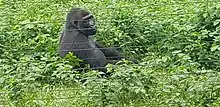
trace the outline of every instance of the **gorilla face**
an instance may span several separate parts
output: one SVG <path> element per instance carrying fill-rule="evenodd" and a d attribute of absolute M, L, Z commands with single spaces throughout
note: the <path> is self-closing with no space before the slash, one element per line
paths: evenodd
<path fill-rule="evenodd" d="M 82 10 L 78 9 L 80 10 L 75 10 L 70 12 L 68 15 L 70 17 L 67 17 L 67 22 L 68 20 L 71 21 L 71 25 L 69 25 L 69 28 L 72 28 L 71 26 L 75 27 L 73 28 L 79 30 L 82 33 L 87 36 L 95 35 L 97 30 L 95 22 L 95 19 L 93 15 L 87 11 L 86 10 Z M 67 23 L 68 25 L 68 22 Z"/>
<path fill-rule="evenodd" d="M 79 29 L 81 29 L 81 30 L 84 34 L 88 36 L 93 35 L 95 35 L 97 30 L 95 22 L 95 20 L 92 14 L 91 14 L 84 16 L 82 19 L 82 24 L 79 24 Z"/>

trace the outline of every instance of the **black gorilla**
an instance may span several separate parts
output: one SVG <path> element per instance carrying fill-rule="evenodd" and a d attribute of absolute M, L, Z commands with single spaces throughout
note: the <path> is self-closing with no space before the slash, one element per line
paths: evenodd
<path fill-rule="evenodd" d="M 60 40 L 60 48 L 59 53 L 61 57 L 65 57 L 65 55 L 69 52 L 73 52 L 78 58 L 82 59 L 85 63 L 89 64 L 91 68 L 94 68 L 102 71 L 106 71 L 105 65 L 108 63 L 112 63 L 113 64 L 117 62 L 119 60 L 125 57 L 115 49 L 113 48 L 108 48 L 110 49 L 105 48 L 97 42 L 96 42 L 89 38 L 89 36 L 95 35 L 97 29 L 95 24 L 95 20 L 92 14 L 86 10 L 84 10 L 80 8 L 72 8 L 68 14 L 66 20 L 65 29 L 62 33 Z M 106 58 L 111 57 L 111 60 Z"/>

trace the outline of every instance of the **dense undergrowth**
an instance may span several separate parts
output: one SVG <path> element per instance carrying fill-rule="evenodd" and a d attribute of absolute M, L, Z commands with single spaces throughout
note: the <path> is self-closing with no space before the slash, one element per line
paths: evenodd
<path fill-rule="evenodd" d="M 219 2 L 215 2 L 204 0 L 199 0 L 195 1 L 189 0 L 156 0 L 152 1 L 138 0 L 119 0 L 121 1 L 113 0 L 100 1 L 94 0 L 75 1 L 67 0 L 44 0 L 40 1 L 34 0 L 12 0 L 0 1 L 0 83 L 0 106 L 18 106 L 22 107 L 27 106 L 65 106 L 69 107 L 96 106 L 138 106 L 184 106 L 219 106 L 220 87 L 219 83 L 220 57 L 220 15 Z M 58 46 L 59 36 L 65 22 L 66 13 L 73 7 L 84 7 L 90 10 L 96 17 L 98 24 L 98 33 L 94 38 L 109 47 L 115 46 L 123 48 L 121 49 L 127 56 L 134 57 L 139 60 L 139 64 L 132 64 L 128 62 L 122 65 L 108 65 L 108 71 L 113 74 L 108 78 L 101 78 L 99 72 L 93 71 L 82 73 L 77 72 L 73 73 L 71 69 L 80 65 L 81 61 L 72 55 L 68 55 L 65 59 L 61 59 L 58 54 Z"/>

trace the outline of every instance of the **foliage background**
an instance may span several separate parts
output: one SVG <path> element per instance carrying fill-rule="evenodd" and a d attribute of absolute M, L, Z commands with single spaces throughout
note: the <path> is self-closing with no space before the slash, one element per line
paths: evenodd
<path fill-rule="evenodd" d="M 219 98 L 220 93 L 219 78 L 220 62 L 219 58 L 220 54 L 220 42 L 219 30 L 220 19 L 219 8 L 220 4 L 218 1 L 198 0 L 107 0 L 103 1 L 93 0 L 86 0 L 82 1 L 76 0 L 43 0 L 39 1 L 35 0 L 9 0 L 5 1 L 0 1 L 0 64 L 0 105 L 5 106 L 54 106 L 104 106 L 201 106 L 216 106 L 220 105 Z M 72 73 L 71 68 L 79 66 L 80 60 L 71 54 L 63 60 L 57 55 L 59 36 L 65 22 L 66 13 L 74 6 L 86 8 L 94 14 L 98 22 L 98 34 L 94 37 L 108 47 L 116 46 L 122 47 L 122 51 L 128 56 L 137 58 L 140 64 L 131 64 L 128 62 L 122 65 L 108 65 L 109 72 L 113 72 L 112 76 L 108 78 L 100 78 L 98 71 L 92 71 L 84 73 Z M 83 84 L 82 79 L 87 79 Z"/>

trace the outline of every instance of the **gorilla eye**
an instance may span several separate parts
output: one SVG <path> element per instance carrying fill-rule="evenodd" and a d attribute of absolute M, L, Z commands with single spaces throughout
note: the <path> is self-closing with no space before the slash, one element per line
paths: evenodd
<path fill-rule="evenodd" d="M 77 25 L 78 23 L 78 21 L 74 21 L 74 24 Z"/>

